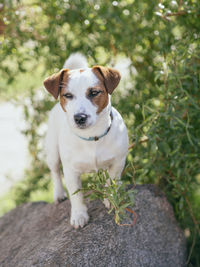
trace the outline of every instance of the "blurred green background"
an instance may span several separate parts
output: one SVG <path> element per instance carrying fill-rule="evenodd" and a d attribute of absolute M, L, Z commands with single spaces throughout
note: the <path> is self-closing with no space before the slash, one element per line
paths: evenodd
<path fill-rule="evenodd" d="M 82 52 L 88 59 L 90 66 L 97 64 L 121 68 L 123 78 L 118 89 L 112 97 L 112 103 L 121 113 L 128 127 L 130 140 L 134 145 L 128 156 L 123 178 L 137 184 L 152 183 L 158 185 L 166 194 L 174 209 L 175 215 L 187 238 L 188 250 L 187 266 L 200 266 L 200 5 L 199 0 L 182 1 L 157 0 L 153 1 L 145 0 L 99 1 L 87 0 L 26 0 L 20 1 L 2 0 L 0 6 L 0 102 L 14 100 L 17 104 L 23 106 L 26 123 L 24 133 L 28 141 L 31 160 L 30 166 L 26 171 L 23 180 L 13 186 L 9 193 L 1 198 L 0 214 L 4 213 L 15 206 L 27 201 L 40 200 L 52 201 L 52 187 L 49 172 L 44 160 L 43 143 L 48 112 L 55 103 L 52 97 L 45 93 L 41 83 L 45 77 L 61 69 L 66 58 L 73 52 Z"/>

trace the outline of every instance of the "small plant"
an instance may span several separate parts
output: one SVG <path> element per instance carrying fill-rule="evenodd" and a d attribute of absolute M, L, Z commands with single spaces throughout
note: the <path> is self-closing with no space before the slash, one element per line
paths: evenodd
<path fill-rule="evenodd" d="M 121 225 L 122 218 L 126 217 L 126 210 L 132 213 L 134 213 L 132 210 L 128 209 L 128 207 L 133 206 L 134 202 L 134 189 L 128 189 L 126 181 L 122 181 L 116 178 L 115 179 L 111 179 L 107 171 L 99 170 L 98 172 L 91 175 L 89 177 L 85 183 L 83 181 L 83 187 L 74 193 L 75 194 L 80 191 L 84 192 L 86 198 L 88 197 L 93 200 L 97 199 L 109 201 L 110 205 L 108 212 L 110 214 L 113 210 L 114 214 L 116 224 Z M 134 223 L 136 218 L 136 214 L 135 214 Z"/>

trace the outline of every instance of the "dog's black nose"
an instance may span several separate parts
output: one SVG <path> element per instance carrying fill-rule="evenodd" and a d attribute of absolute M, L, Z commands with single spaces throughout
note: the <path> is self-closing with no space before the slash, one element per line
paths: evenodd
<path fill-rule="evenodd" d="M 86 121 L 88 117 L 86 114 L 82 113 L 79 113 L 74 115 L 74 119 L 76 123 L 76 124 L 81 125 L 85 124 Z"/>

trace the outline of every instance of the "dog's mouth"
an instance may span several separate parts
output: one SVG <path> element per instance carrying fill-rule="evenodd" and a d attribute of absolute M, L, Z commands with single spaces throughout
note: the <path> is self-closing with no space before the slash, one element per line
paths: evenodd
<path fill-rule="evenodd" d="M 84 130 L 85 129 L 89 128 L 91 125 L 91 123 L 88 124 L 88 123 L 84 124 L 80 124 L 82 125 L 78 124 L 75 124 L 76 128 Z"/>
<path fill-rule="evenodd" d="M 87 127 L 87 125 L 77 125 L 75 126 L 79 129 L 86 129 Z"/>

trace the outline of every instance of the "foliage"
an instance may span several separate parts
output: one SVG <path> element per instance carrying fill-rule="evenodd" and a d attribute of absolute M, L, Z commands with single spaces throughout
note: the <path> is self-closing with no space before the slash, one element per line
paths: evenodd
<path fill-rule="evenodd" d="M 101 201 L 108 200 L 110 204 L 110 207 L 108 212 L 110 213 L 114 210 L 115 218 L 115 222 L 120 225 L 120 223 L 125 216 L 126 216 L 125 209 L 130 206 L 133 206 L 134 202 L 134 193 L 133 189 L 128 189 L 127 187 L 127 183 L 123 181 L 119 181 L 116 177 L 116 179 L 111 179 L 107 171 L 99 170 L 98 172 L 93 174 L 89 176 L 87 180 L 84 184 L 82 188 L 74 193 L 75 195 L 78 191 L 82 191 L 89 194 L 90 199 L 100 199 Z M 88 195 L 85 196 L 88 197 Z"/>
<path fill-rule="evenodd" d="M 0 15 L 5 24 L 4 35 L 0 35 L 1 46 L 0 55 L 1 66 L 0 75 L 7 78 L 9 84 L 21 73 L 32 72 L 40 65 L 44 66 L 43 76 L 54 72 L 61 68 L 66 58 L 74 51 L 80 51 L 87 56 L 90 64 L 115 65 L 115 63 L 126 58 L 129 66 L 129 73 L 121 84 L 120 89 L 112 96 L 113 104 L 122 114 L 128 127 L 131 142 L 133 147 L 128 156 L 126 168 L 122 179 L 138 183 L 154 183 L 159 185 L 166 193 L 173 206 L 177 218 L 188 237 L 188 265 L 193 266 L 200 266 L 200 232 L 199 228 L 200 216 L 200 161 L 199 157 L 200 151 L 200 118 L 199 114 L 200 104 L 200 37 L 199 33 L 200 25 L 200 6 L 198 0 L 180 1 L 158 0 L 154 1 L 144 0 L 99 1 L 89 0 L 49 0 L 22 0 L 14 1 L 4 0 Z M 17 203 L 28 200 L 32 190 L 38 190 L 37 181 L 47 181 L 48 171 L 44 166 L 41 139 L 44 134 L 44 125 L 46 121 L 46 116 L 53 104 L 47 95 L 38 96 L 38 91 L 32 91 L 29 100 L 24 104 L 27 127 L 25 133 L 29 141 L 33 167 L 28 174 L 29 179 L 25 187 L 21 186 L 20 192 L 17 196 Z M 1 85 L 0 90 L 6 90 L 6 85 Z"/>

